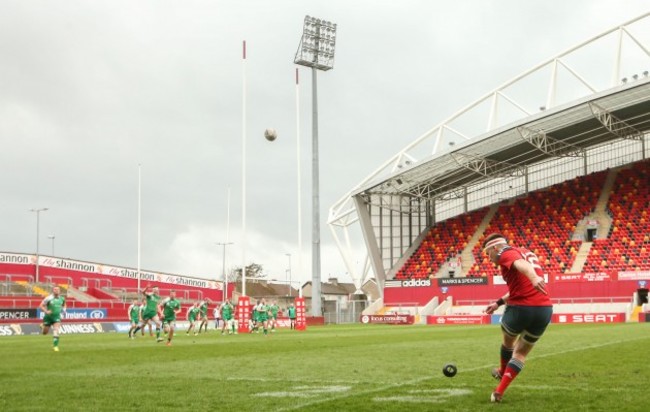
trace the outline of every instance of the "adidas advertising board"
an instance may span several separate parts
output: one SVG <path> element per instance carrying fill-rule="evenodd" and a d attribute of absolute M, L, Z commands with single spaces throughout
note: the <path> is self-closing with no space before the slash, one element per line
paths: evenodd
<path fill-rule="evenodd" d="M 432 285 L 430 279 L 410 279 L 408 280 L 390 280 L 385 282 L 385 288 L 406 287 L 429 287 Z"/>

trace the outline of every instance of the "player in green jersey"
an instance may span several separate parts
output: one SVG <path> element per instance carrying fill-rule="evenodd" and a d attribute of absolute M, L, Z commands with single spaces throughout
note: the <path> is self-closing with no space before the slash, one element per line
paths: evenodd
<path fill-rule="evenodd" d="M 142 300 L 139 307 L 139 322 L 137 323 L 144 323 L 142 316 L 143 313 L 146 307 L 146 304 Z M 146 322 L 146 326 L 148 326 L 149 334 L 152 338 L 154 336 L 152 330 L 152 326 L 150 321 Z M 145 327 L 141 327 L 141 335 L 144 336 L 145 334 Z M 132 334 L 135 335 L 135 332 Z"/>
<path fill-rule="evenodd" d="M 157 286 L 151 287 L 147 286 L 142 292 L 145 300 L 145 307 L 142 313 L 142 320 L 140 324 L 133 333 L 137 333 L 138 329 L 144 328 L 145 324 L 151 321 L 155 323 L 156 327 L 156 332 L 157 342 L 164 340 L 160 337 L 161 323 L 158 313 L 158 305 L 161 299 L 159 294 L 159 290 Z"/>
<path fill-rule="evenodd" d="M 262 324 L 264 336 L 268 334 L 268 322 L 269 316 L 270 310 L 269 312 L 269 307 L 266 303 L 265 299 L 261 299 L 260 303 L 256 307 L 258 326 Z"/>
<path fill-rule="evenodd" d="M 290 329 L 295 329 L 296 315 L 296 309 L 293 303 L 291 303 L 289 307 L 287 309 L 287 316 L 289 317 L 290 323 Z"/>
<path fill-rule="evenodd" d="M 209 300 L 210 299 L 206 298 L 199 302 L 199 310 L 200 314 L 201 322 L 199 326 L 199 335 L 201 332 L 203 327 L 204 329 L 207 334 L 208 322 L 209 324 L 208 312 Z"/>
<path fill-rule="evenodd" d="M 238 333 L 235 328 L 235 324 L 233 318 L 234 308 L 230 300 L 226 300 L 221 306 L 221 318 L 223 319 L 223 323 L 221 331 L 222 336 L 224 333 L 226 328 L 228 328 L 228 334 Z"/>
<path fill-rule="evenodd" d="M 198 318 L 200 311 L 199 306 L 199 302 L 192 304 L 188 309 L 186 313 L 186 317 L 189 324 L 188 330 L 186 331 L 186 335 L 190 336 L 189 335 L 192 330 L 194 330 L 194 337 L 195 336 L 197 335 L 196 329 L 195 331 L 194 329 L 196 320 Z"/>
<path fill-rule="evenodd" d="M 275 332 L 275 328 L 277 323 L 277 319 L 279 310 L 279 307 L 276 300 L 274 300 L 270 306 L 269 304 L 269 311 L 270 315 L 269 322 L 271 326 L 271 332 Z"/>
<path fill-rule="evenodd" d="M 141 308 L 138 299 L 133 299 L 132 304 L 128 307 L 127 312 L 127 316 L 130 322 L 131 326 L 128 333 L 128 338 L 133 339 L 136 337 L 132 333 L 137 327 L 140 321 L 140 310 Z"/>
<path fill-rule="evenodd" d="M 171 342 L 174 334 L 175 328 L 176 318 L 177 314 L 181 312 L 181 306 L 180 302 L 176 299 L 176 295 L 174 290 L 170 290 L 170 296 L 162 301 L 159 306 L 159 310 L 163 313 L 163 326 L 167 334 L 167 341 L 166 345 L 171 347 Z"/>
<path fill-rule="evenodd" d="M 44 313 L 43 322 L 41 326 L 43 335 L 47 335 L 51 326 L 53 329 L 53 350 L 57 352 L 59 351 L 59 333 L 61 322 L 61 313 L 66 310 L 65 297 L 60 295 L 60 287 L 54 286 L 52 290 L 52 293 L 43 300 L 40 305 L 40 310 Z"/>

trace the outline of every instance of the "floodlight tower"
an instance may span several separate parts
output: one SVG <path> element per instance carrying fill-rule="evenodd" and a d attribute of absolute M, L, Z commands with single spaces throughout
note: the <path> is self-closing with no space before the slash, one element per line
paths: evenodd
<path fill-rule="evenodd" d="M 327 71 L 333 69 L 337 25 L 328 21 L 306 16 L 304 20 L 303 32 L 299 46 L 293 63 L 312 68 L 312 74 L 312 316 L 322 316 L 321 312 L 320 237 L 319 172 L 318 139 L 318 115 L 317 92 L 317 70 Z"/>

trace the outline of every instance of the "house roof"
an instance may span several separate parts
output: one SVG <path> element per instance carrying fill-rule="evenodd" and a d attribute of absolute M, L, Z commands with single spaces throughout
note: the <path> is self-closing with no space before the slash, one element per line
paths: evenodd
<path fill-rule="evenodd" d="M 345 283 L 339 282 L 333 283 L 325 282 L 321 282 L 321 293 L 324 295 L 347 295 L 352 294 L 357 290 L 356 286 L 352 283 Z M 311 280 L 303 285 L 303 288 L 308 285 L 312 285 Z"/>
<path fill-rule="evenodd" d="M 246 281 L 246 292 L 247 296 L 256 297 L 287 296 L 287 295 L 298 296 L 298 290 L 285 284 L 277 283 L 271 283 L 265 280 Z M 242 292 L 242 286 L 241 282 L 236 282 L 236 291 L 240 293 Z M 289 291 L 291 288 L 291 294 Z"/>

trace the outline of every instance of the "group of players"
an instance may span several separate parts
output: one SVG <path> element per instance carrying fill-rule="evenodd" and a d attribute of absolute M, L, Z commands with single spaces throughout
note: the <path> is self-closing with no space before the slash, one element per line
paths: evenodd
<path fill-rule="evenodd" d="M 143 300 L 134 299 L 132 303 L 127 310 L 127 315 L 131 325 L 128 334 L 129 339 L 134 339 L 139 330 L 144 335 L 145 326 L 149 326 L 149 333 L 153 336 L 152 325 L 156 327 L 156 342 L 162 342 L 161 331 L 167 336 L 167 345 L 170 346 L 175 332 L 177 316 L 181 311 L 181 303 L 176 297 L 175 290 L 170 290 L 168 297 L 164 299 L 160 296 L 158 287 L 146 287 L 142 292 Z M 58 352 L 61 318 L 62 313 L 66 310 L 65 297 L 61 295 L 60 287 L 54 286 L 51 294 L 42 301 L 39 307 L 44 315 L 43 322 L 40 326 L 43 334 L 47 335 L 51 327 L 53 331 L 53 350 Z M 249 326 L 250 333 L 259 332 L 261 327 L 266 336 L 269 329 L 274 333 L 280 308 L 275 300 L 270 306 L 261 298 L 253 308 Z M 186 317 L 189 324 L 186 336 L 193 332 L 196 336 L 203 331 L 207 332 L 209 323 L 208 310 L 211 299 L 204 299 L 194 303 L 187 308 Z M 215 330 L 220 328 L 223 336 L 227 331 L 229 335 L 238 333 L 238 322 L 235 318 L 235 305 L 228 299 L 213 309 L 213 316 L 215 323 Z M 296 309 L 292 303 L 287 309 L 291 329 L 295 329 Z M 194 327 L 199 323 L 198 332 Z"/>
<path fill-rule="evenodd" d="M 156 339 L 158 343 L 164 340 L 160 335 L 163 326 L 168 338 L 167 345 L 171 345 L 175 329 L 176 317 L 181 310 L 180 300 L 176 299 L 175 291 L 171 289 L 169 297 L 162 299 L 159 294 L 158 287 L 148 287 L 142 292 L 144 297 L 141 305 L 136 298 L 127 310 L 128 315 L 131 323 L 131 327 L 128 333 L 129 338 L 133 339 L 139 330 L 143 329 L 147 325 L 155 325 L 156 331 Z"/>
<path fill-rule="evenodd" d="M 137 332 L 144 329 L 148 324 L 151 334 L 151 327 L 155 325 L 157 342 L 162 342 L 161 331 L 168 337 L 166 345 L 170 346 L 175 332 L 177 317 L 181 310 L 181 303 L 176 297 L 174 289 L 170 291 L 169 297 L 162 299 L 158 287 L 148 287 L 142 292 L 143 296 L 142 303 L 136 298 L 126 311 L 131 325 L 128 335 L 130 339 L 134 339 Z M 258 300 L 252 310 L 249 328 L 251 333 L 258 332 L 262 328 L 264 335 L 268 335 L 268 331 L 274 332 L 276 327 L 279 308 L 275 300 L 269 306 L 264 299 Z M 213 302 L 209 299 L 204 299 L 190 305 L 186 311 L 186 319 L 189 324 L 186 335 L 191 333 L 195 336 L 203 331 L 207 333 L 209 321 L 208 312 L 209 305 Z M 238 333 L 238 322 L 235 318 L 235 306 L 228 299 L 213 309 L 213 314 L 215 325 L 215 329 L 219 329 L 221 322 L 221 334 L 224 335 L 227 331 L 229 335 Z M 291 329 L 295 328 L 296 308 L 291 304 L 287 310 Z M 195 329 L 198 323 L 198 331 Z"/>

